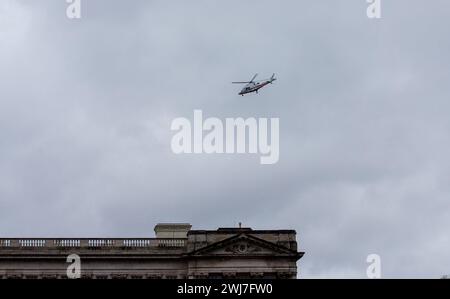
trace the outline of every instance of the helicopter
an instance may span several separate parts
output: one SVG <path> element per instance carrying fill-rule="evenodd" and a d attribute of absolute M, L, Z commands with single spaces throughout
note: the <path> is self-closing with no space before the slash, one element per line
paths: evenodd
<path fill-rule="evenodd" d="M 239 93 L 239 95 L 243 96 L 250 93 L 254 92 L 258 93 L 258 90 L 269 84 L 269 83 L 272 84 L 278 78 L 275 78 L 275 74 L 274 73 L 270 79 L 268 79 L 256 81 L 255 80 L 258 75 L 256 73 L 250 81 L 242 82 L 231 82 L 234 84 L 246 84 L 246 85 Z"/>

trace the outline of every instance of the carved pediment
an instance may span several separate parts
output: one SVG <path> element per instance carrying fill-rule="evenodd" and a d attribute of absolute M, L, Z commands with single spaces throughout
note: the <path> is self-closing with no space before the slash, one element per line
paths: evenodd
<path fill-rule="evenodd" d="M 247 256 L 256 255 L 297 255 L 297 252 L 291 250 L 283 246 L 280 246 L 274 243 L 269 242 L 250 235 L 242 234 L 224 240 L 219 242 L 213 243 L 207 246 L 192 252 L 191 255 L 203 255 L 207 256 L 216 255 L 229 255 L 233 256 L 240 255 Z"/>

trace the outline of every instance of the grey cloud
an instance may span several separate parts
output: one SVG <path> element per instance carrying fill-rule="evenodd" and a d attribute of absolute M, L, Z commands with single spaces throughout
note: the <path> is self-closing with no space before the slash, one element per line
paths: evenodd
<path fill-rule="evenodd" d="M 365 15 L 366 1 L 257 1 L 159 1 L 87 1 L 82 20 L 68 20 L 65 16 L 66 2 L 60 1 L 5 0 L 0 6 L 0 234 L 6 236 L 151 236 L 153 224 L 162 221 L 192 222 L 197 229 L 236 225 L 240 221 L 255 228 L 292 228 L 298 230 L 300 245 L 307 255 L 298 263 L 303 277 L 365 277 L 367 254 L 378 253 L 382 258 L 383 274 L 388 277 L 437 277 L 448 273 L 450 240 L 448 236 L 449 218 L 449 108 L 449 4 L 445 1 L 383 1 L 383 20 L 368 20 Z M 170 152 L 170 121 L 177 116 L 192 118 L 193 109 L 203 109 L 205 117 L 281 117 L 281 160 L 274 166 L 261 166 L 255 156 L 176 156 Z M 232 80 L 244 80 L 256 72 L 265 77 L 277 72 L 279 81 L 256 96 L 238 97 Z"/>

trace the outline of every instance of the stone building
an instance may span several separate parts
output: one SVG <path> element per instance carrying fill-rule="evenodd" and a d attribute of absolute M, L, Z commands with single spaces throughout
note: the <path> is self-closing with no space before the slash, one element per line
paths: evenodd
<path fill-rule="evenodd" d="M 296 232 L 292 230 L 253 230 L 249 228 L 220 228 L 216 230 L 191 230 L 190 224 L 157 224 L 155 228 L 156 238 L 106 238 L 54 239 L 42 238 L 30 239 L 4 238 L 0 239 L 0 279 L 13 278 L 43 279 L 48 278 L 67 278 L 67 269 L 71 264 L 68 256 L 76 253 L 80 258 L 81 278 L 107 279 L 196 278 L 297 278 L 297 262 L 304 254 L 297 250 Z"/>

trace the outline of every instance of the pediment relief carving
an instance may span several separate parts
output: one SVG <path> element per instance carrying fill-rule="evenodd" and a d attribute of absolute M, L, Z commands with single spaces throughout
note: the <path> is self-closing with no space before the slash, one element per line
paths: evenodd
<path fill-rule="evenodd" d="M 245 254 L 258 253 L 262 253 L 269 252 L 269 251 L 254 244 L 244 241 L 239 241 L 224 248 L 222 251 L 229 253 L 236 254 Z"/>

